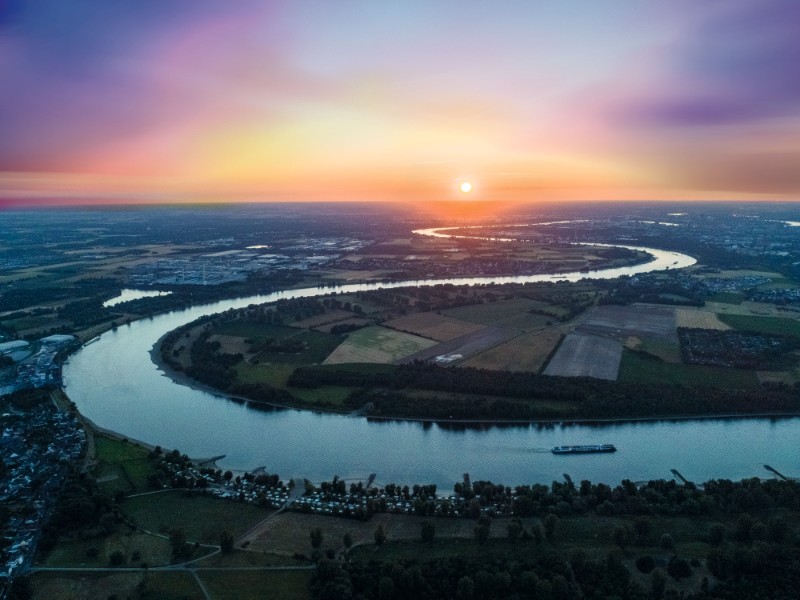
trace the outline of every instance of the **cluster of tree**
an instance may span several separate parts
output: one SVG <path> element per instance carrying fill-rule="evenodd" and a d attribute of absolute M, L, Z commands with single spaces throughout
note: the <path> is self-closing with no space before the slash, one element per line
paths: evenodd
<path fill-rule="evenodd" d="M 19 390 L 7 395 L 3 396 L 0 402 L 0 406 L 9 405 L 13 406 L 20 410 L 25 411 L 29 410 L 46 402 L 51 402 L 50 394 L 55 388 L 50 385 L 38 388 L 34 388 Z"/>
<path fill-rule="evenodd" d="M 329 331 L 331 334 L 338 335 L 349 333 L 353 332 L 366 326 L 365 324 L 353 323 L 346 323 L 344 324 L 338 324 L 331 327 Z"/>
<path fill-rule="evenodd" d="M 637 302 L 683 306 L 704 306 L 707 293 L 700 280 L 677 275 L 665 279 L 663 274 L 650 274 L 638 275 L 634 277 L 622 277 L 611 281 L 609 292 L 600 300 L 601 304 L 627 305 Z"/>
<path fill-rule="evenodd" d="M 83 537 L 92 537 L 109 533 L 114 530 L 119 520 L 118 510 L 112 498 L 100 490 L 95 480 L 90 476 L 74 472 L 69 474 L 61 490 L 49 520 L 43 528 L 39 549 L 43 552 L 47 552 L 54 547 L 59 537 L 68 532 L 80 532 Z"/>
<path fill-rule="evenodd" d="M 445 367 L 424 363 L 400 365 L 396 370 L 356 374 L 345 369 L 323 368 L 313 366 L 298 368 L 290 380 L 291 385 L 314 387 L 325 385 L 362 385 L 364 389 L 354 392 L 347 401 L 354 410 L 371 402 L 370 414 L 377 416 L 404 416 L 446 419 L 519 419 L 660 416 L 684 414 L 751 413 L 777 411 L 793 412 L 800 409 L 800 397 L 796 388 L 780 384 L 764 384 L 760 390 L 743 391 L 712 388 L 605 381 L 591 378 L 566 378 L 518 372 L 504 372 L 502 378 L 494 371 L 481 369 Z M 441 391 L 464 395 L 444 399 L 435 395 L 428 397 L 403 393 L 407 389 Z M 553 406 L 554 402 L 564 401 L 564 408 Z"/>
<path fill-rule="evenodd" d="M 68 303 L 58 310 L 58 318 L 71 321 L 75 327 L 83 327 L 101 323 L 118 316 L 118 313 L 113 312 L 102 306 L 102 299 L 88 299 L 84 300 L 78 300 Z"/>
<path fill-rule="evenodd" d="M 791 352 L 800 348 L 800 338 L 785 336 L 775 336 L 757 333 L 730 330 L 726 331 L 703 329 L 679 328 L 678 333 L 683 361 L 687 364 L 722 366 L 730 366 L 738 368 L 774 370 L 791 367 L 798 359 Z"/>
<path fill-rule="evenodd" d="M 566 557 L 559 547 L 559 518 L 551 514 L 528 531 L 518 519 L 509 520 L 507 526 L 507 550 L 482 558 L 469 559 L 453 557 L 424 561 L 375 559 L 337 563 L 331 550 L 324 557 L 319 550 L 323 541 L 322 530 L 311 530 L 312 557 L 318 564 L 312 584 L 312 596 L 319 599 L 360 598 L 475 598 L 568 600 L 577 598 L 649 600 L 705 600 L 794 599 L 800 581 L 800 540 L 790 538 L 790 529 L 780 517 L 772 518 L 767 528 L 751 515 L 745 513 L 728 526 L 718 523 L 711 526 L 707 542 L 711 546 L 705 560 L 685 558 L 675 553 L 672 535 L 661 535 L 657 557 L 643 553 L 635 559 L 635 568 L 647 577 L 634 578 L 622 560 L 636 554 L 629 546 L 632 542 L 652 548 L 649 520 L 641 518 L 613 529 L 612 540 L 620 549 L 608 552 L 604 559 L 590 559 L 583 548 L 573 548 Z M 474 530 L 477 544 L 486 545 L 492 520 L 482 513 Z M 422 521 L 420 540 L 429 545 L 436 535 L 433 521 Z M 713 585 L 707 576 L 693 584 L 678 583 L 705 566 L 715 579 Z M 379 526 L 375 531 L 375 543 L 379 546 L 386 542 L 386 532 Z M 536 559 L 531 559 L 530 542 L 537 544 Z M 346 549 L 353 543 L 347 534 L 344 540 Z M 589 541 L 587 546 L 594 546 L 597 541 Z M 495 548 L 503 542 L 495 539 Z"/>
<path fill-rule="evenodd" d="M 521 557 L 481 560 L 452 557 L 424 561 L 408 560 L 363 563 L 349 562 L 342 564 L 326 559 L 319 560 L 312 584 L 312 596 L 318 600 L 336 600 L 346 598 L 377 598 L 384 599 L 417 598 L 422 599 L 457 598 L 465 600 L 478 599 L 523 599 L 570 600 L 587 597 L 594 598 L 606 598 L 615 597 L 621 600 L 645 598 L 645 591 L 632 581 L 631 575 L 618 554 L 612 553 L 604 560 L 592 561 L 579 552 L 570 561 L 553 552 L 534 560 Z"/>
<path fill-rule="evenodd" d="M 514 516 L 532 516 L 553 513 L 563 516 L 593 512 L 599 515 L 681 515 L 691 517 L 702 515 L 728 515 L 779 508 L 800 511 L 800 488 L 793 482 L 778 480 L 761 480 L 753 478 L 735 482 L 728 480 L 713 480 L 706 482 L 702 490 L 691 484 L 679 485 L 673 480 L 655 480 L 639 486 L 626 479 L 615 488 L 602 483 L 594 484 L 585 480 L 576 487 L 570 480 L 564 483 L 555 482 L 550 486 L 539 484 L 515 487 L 512 496 L 506 488 L 504 497 L 510 502 Z M 497 504 L 498 498 L 480 497 L 482 504 Z"/>
<path fill-rule="evenodd" d="M 31 306 L 65 300 L 73 297 L 72 291 L 68 288 L 64 287 L 41 287 L 37 288 L 15 287 L 9 287 L 6 292 L 0 295 L 0 311 L 4 312 L 9 311 L 16 311 Z"/>
<path fill-rule="evenodd" d="M 536 314 L 552 318 L 561 322 L 565 322 L 570 320 L 584 311 L 594 305 L 594 299 L 589 300 L 574 300 L 557 305 L 560 311 L 549 307 L 539 308 L 534 308 L 529 311 L 532 314 Z"/>

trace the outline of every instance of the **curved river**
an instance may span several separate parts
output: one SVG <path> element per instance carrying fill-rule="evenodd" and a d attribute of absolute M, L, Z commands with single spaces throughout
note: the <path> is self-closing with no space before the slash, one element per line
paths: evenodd
<path fill-rule="evenodd" d="M 736 478 L 766 475 L 761 464 L 768 463 L 788 475 L 795 475 L 800 418 L 670 421 L 584 425 L 461 427 L 398 421 L 385 422 L 298 410 L 257 410 L 217 395 L 177 384 L 154 365 L 148 352 L 163 334 L 204 315 L 280 299 L 408 286 L 430 286 L 444 283 L 469 284 L 607 278 L 692 265 L 695 259 L 678 253 L 642 248 L 655 258 L 648 263 L 619 269 L 552 275 L 451 279 L 361 284 L 293 290 L 218 302 L 145 319 L 103 334 L 77 351 L 63 368 L 66 391 L 82 413 L 98 425 L 137 439 L 199 457 L 227 455 L 220 463 L 224 468 L 247 470 L 262 465 L 286 478 L 300 475 L 316 482 L 334 477 L 363 478 L 375 472 L 379 483 L 434 483 L 446 491 L 467 472 L 475 479 L 489 479 L 509 485 L 552 481 L 567 473 L 577 480 L 586 479 L 616 483 L 625 478 L 640 480 L 669 477 L 673 467 L 695 482 L 719 477 Z M 611 455 L 555 456 L 548 449 L 556 444 L 614 443 L 620 451 Z"/>

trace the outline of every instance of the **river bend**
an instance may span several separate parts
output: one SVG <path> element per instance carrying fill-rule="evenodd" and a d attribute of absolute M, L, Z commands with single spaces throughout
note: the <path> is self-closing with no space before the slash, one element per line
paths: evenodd
<path fill-rule="evenodd" d="M 629 267 L 552 275 L 470 278 L 342 285 L 335 288 L 307 288 L 217 302 L 144 319 L 105 333 L 77 351 L 63 367 L 66 391 L 82 413 L 98 425 L 164 448 L 177 448 L 191 456 L 227 455 L 220 463 L 224 468 L 247 470 L 261 465 L 285 478 L 299 476 L 319 481 L 336 476 L 362 479 L 375 472 L 379 483 L 435 483 L 446 491 L 468 471 L 474 479 L 489 479 L 509 485 L 550 481 L 568 473 L 574 478 L 616 483 L 625 478 L 640 480 L 669 477 L 673 467 L 695 482 L 720 477 L 735 479 L 766 474 L 761 465 L 770 464 L 788 475 L 798 475 L 796 442 L 800 437 L 800 419 L 724 419 L 553 426 L 522 425 L 461 428 L 403 421 L 385 422 L 298 410 L 258 410 L 225 398 L 175 383 L 152 363 L 149 352 L 161 335 L 205 315 L 285 298 L 312 297 L 336 291 L 342 293 L 406 286 L 430 286 L 444 283 L 467 284 L 542 281 L 576 281 L 585 277 L 606 278 L 690 266 L 695 260 L 683 254 L 639 247 L 653 256 L 653 261 Z M 555 456 L 548 451 L 553 445 L 612 443 L 620 449 L 617 453 L 580 456 Z"/>

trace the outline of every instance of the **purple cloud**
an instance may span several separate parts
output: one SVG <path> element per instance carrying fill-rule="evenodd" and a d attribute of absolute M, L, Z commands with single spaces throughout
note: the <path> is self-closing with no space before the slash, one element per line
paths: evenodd
<path fill-rule="evenodd" d="M 800 109 L 800 2 L 793 0 L 747 0 L 719 2 L 713 5 L 713 9 L 691 33 L 690 39 L 680 44 L 670 65 L 671 77 L 657 98 L 649 98 L 624 111 L 631 120 L 666 125 L 714 125 L 755 121 L 763 119 L 798 114 Z"/>

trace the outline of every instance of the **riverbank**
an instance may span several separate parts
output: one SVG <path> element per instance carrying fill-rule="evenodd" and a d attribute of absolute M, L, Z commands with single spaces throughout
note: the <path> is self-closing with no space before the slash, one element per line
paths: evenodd
<path fill-rule="evenodd" d="M 676 467 L 694 482 L 714 477 L 742 478 L 757 475 L 753 464 L 785 465 L 794 451 L 799 419 L 782 419 L 772 413 L 773 421 L 737 414 L 728 419 L 697 419 L 693 414 L 682 420 L 651 419 L 632 421 L 618 417 L 600 424 L 597 412 L 583 424 L 575 422 L 576 415 L 547 418 L 548 423 L 529 425 L 533 418 L 488 425 L 473 414 L 453 414 L 465 419 L 441 419 L 450 412 L 422 421 L 384 416 L 380 419 L 354 418 L 308 410 L 277 410 L 266 404 L 253 411 L 245 400 L 225 401 L 225 395 L 179 385 L 154 364 L 149 353 L 162 335 L 200 317 L 257 304 L 328 294 L 330 289 L 304 289 L 267 296 L 249 297 L 189 309 L 139 321 L 109 333 L 72 356 L 63 373 L 70 395 L 83 413 L 102 426 L 165 447 L 176 446 L 191 456 L 228 455 L 220 464 L 226 469 L 248 470 L 257 465 L 267 465 L 283 477 L 303 476 L 313 481 L 329 479 L 334 473 L 343 478 L 359 478 L 375 472 L 381 481 L 425 481 L 448 486 L 468 470 L 475 478 L 500 480 L 513 484 L 550 481 L 564 472 L 564 460 L 550 455 L 550 447 L 567 444 L 613 443 L 621 450 L 612 457 L 596 456 L 569 461 L 568 471 L 573 478 L 613 481 L 658 479 Z M 382 287 L 392 294 L 390 286 L 355 286 L 338 289 L 340 294 L 363 292 Z M 428 280 L 421 285 L 436 286 L 440 281 Z M 482 286 L 490 282 L 469 280 Z"/>
<path fill-rule="evenodd" d="M 299 400 L 297 404 L 285 404 L 260 401 L 223 391 L 193 379 L 184 372 L 176 371 L 161 357 L 160 346 L 165 334 L 153 347 L 150 351 L 151 360 L 163 374 L 177 384 L 223 398 L 250 405 L 270 407 L 279 410 L 290 410 L 309 411 L 315 413 L 363 418 L 372 421 L 421 423 L 457 426 L 461 425 L 478 427 L 505 426 L 528 426 L 532 425 L 555 426 L 615 424 L 747 419 L 756 418 L 771 419 L 794 418 L 800 416 L 800 411 L 722 412 L 718 413 L 688 414 L 681 413 L 646 416 L 573 418 L 569 417 L 532 419 L 492 419 L 434 418 L 422 416 L 406 415 L 386 416 L 365 414 L 362 409 L 351 411 L 342 411 L 328 410 L 308 405 Z"/>

